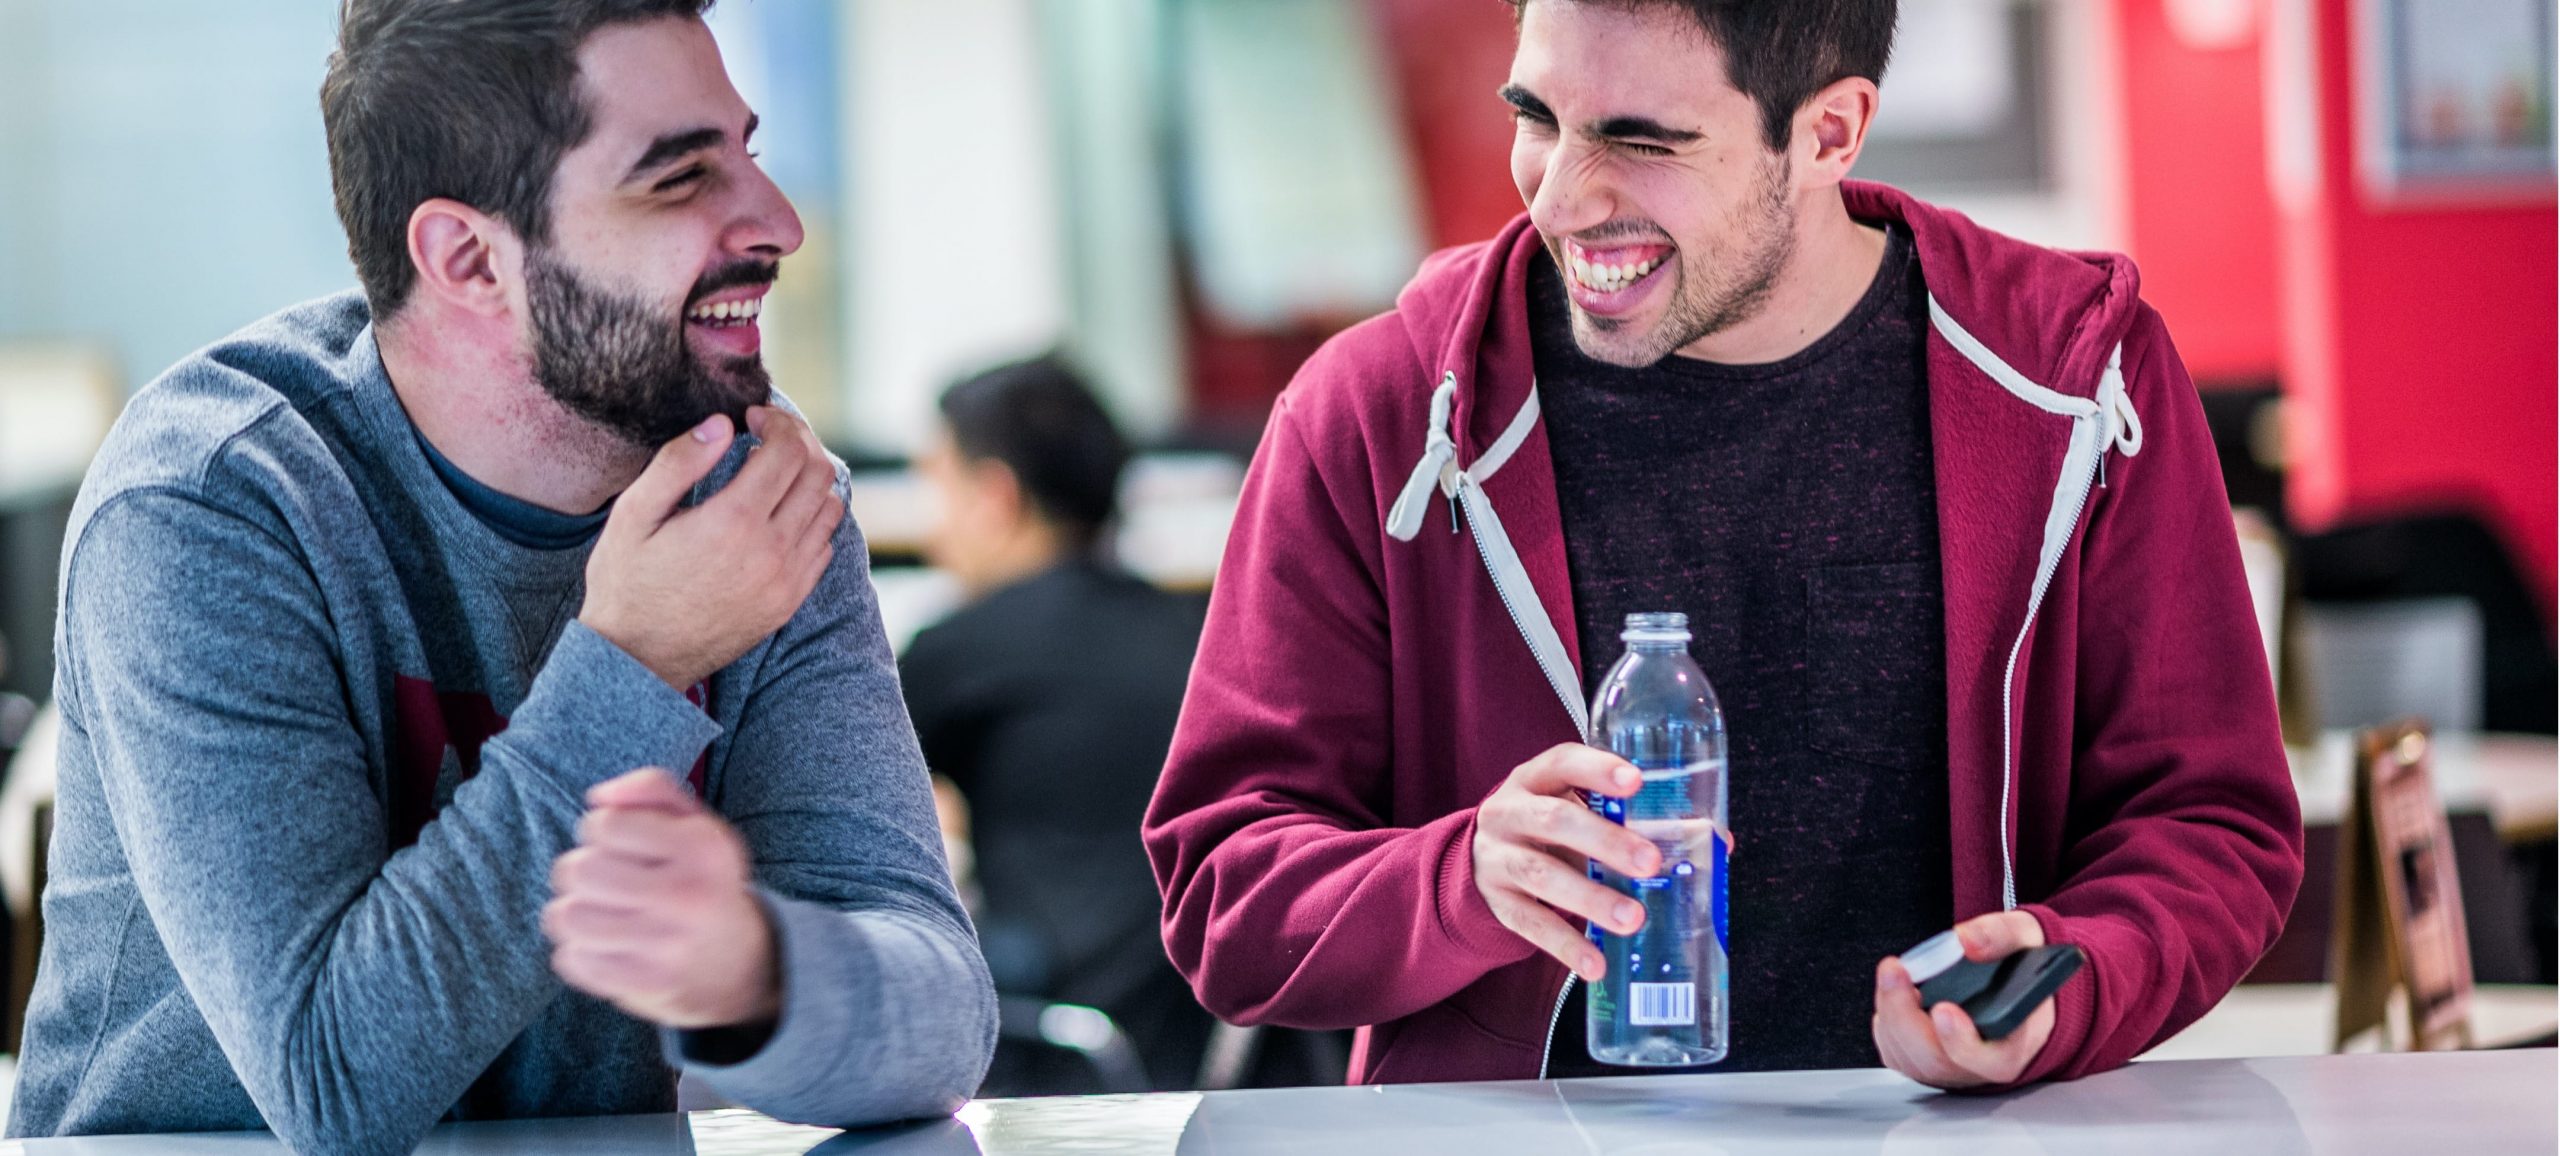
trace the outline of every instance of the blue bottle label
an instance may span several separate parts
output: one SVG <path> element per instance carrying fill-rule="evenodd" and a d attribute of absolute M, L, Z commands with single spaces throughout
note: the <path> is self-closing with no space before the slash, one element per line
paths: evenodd
<path fill-rule="evenodd" d="M 1729 906 L 1727 855 L 1727 842 L 1720 831 L 1711 841 L 1709 886 L 1710 920 L 1713 927 L 1718 950 L 1729 954 L 1727 943 L 1727 929 Z"/>

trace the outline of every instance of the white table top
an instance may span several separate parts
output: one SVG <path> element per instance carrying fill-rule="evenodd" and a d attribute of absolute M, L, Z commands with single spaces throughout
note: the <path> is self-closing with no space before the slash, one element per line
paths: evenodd
<path fill-rule="evenodd" d="M 2524 1051 L 2146 1062 L 2100 1076 L 1994 1097 L 1940 1096 L 1882 1070 L 1271 1090 L 975 1101 L 954 1120 L 856 1134 L 784 1125 L 745 1111 L 441 1127 L 419 1151 L 447 1155 L 618 1153 L 702 1156 L 1112 1156 L 1218 1156 L 1406 1154 L 1797 1154 L 2055 1153 L 2198 1154 L 2551 1152 L 2560 1146 L 2560 1052 Z M 0 1156 L 247 1155 L 281 1150 L 263 1133 L 218 1136 L 102 1138 L 0 1143 Z"/>

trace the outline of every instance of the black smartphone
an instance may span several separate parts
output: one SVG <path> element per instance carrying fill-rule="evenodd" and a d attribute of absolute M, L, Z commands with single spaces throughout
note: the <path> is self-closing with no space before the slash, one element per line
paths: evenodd
<path fill-rule="evenodd" d="M 1900 957 L 1919 991 L 1924 1009 L 1951 1000 L 1966 1011 L 1985 1040 L 2000 1040 L 2009 1035 L 2081 968 L 2086 958 L 2077 946 L 2065 944 L 2024 949 L 1994 961 L 1976 961 L 1966 958 L 1952 930 L 1933 937 Z"/>

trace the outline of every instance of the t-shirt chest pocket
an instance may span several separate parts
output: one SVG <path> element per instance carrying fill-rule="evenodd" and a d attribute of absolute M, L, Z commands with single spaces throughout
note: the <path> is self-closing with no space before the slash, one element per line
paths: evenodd
<path fill-rule="evenodd" d="M 1943 762 L 1945 749 L 1943 602 L 1937 566 L 1924 561 L 1819 568 L 1807 574 L 1804 724 L 1806 746 L 1828 754 L 1883 766 L 1917 770 Z"/>

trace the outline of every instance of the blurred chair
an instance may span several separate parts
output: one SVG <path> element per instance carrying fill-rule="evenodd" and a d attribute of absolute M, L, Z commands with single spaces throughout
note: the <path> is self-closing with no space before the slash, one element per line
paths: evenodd
<path fill-rule="evenodd" d="M 15 753 L 28 735 L 39 712 L 37 704 L 30 698 L 14 693 L 0 692 L 0 772 L 4 772 Z"/>
<path fill-rule="evenodd" d="M 2342 825 L 2331 971 L 2336 985 L 2335 1046 L 2341 1051 L 2367 1032 L 2380 1029 L 2386 1050 L 2459 1050 L 2474 1046 L 2471 1007 L 2474 979 L 2463 896 L 2447 815 L 2434 782 L 2432 736 L 2423 720 L 2406 720 L 2363 730 L 2357 736 L 2352 799 Z"/>
<path fill-rule="evenodd" d="M 2409 716 L 2428 718 L 2438 731 L 2465 732 L 2479 730 L 2483 714 L 2482 679 L 2483 624 L 2477 605 L 2467 598 L 2449 597 L 2310 605 L 2303 614 L 2304 642 L 2320 724 L 2328 728 L 2368 727 Z"/>
<path fill-rule="evenodd" d="M 2461 599 L 2476 606 L 2479 642 L 2469 677 L 2476 697 L 2460 716 L 2433 716 L 2440 731 L 2459 729 L 2462 719 L 2490 731 L 2551 734 L 2560 723 L 2560 664 L 2541 605 L 2497 532 L 2476 518 L 2462 513 L 2406 516 L 2298 535 L 2290 543 L 2296 586 L 2310 611 L 2323 613 L 2411 600 Z M 2379 723 L 2391 714 L 2358 718 L 2326 717 L 2321 725 L 2332 728 Z"/>
<path fill-rule="evenodd" d="M 1089 1068 L 1103 1093 L 1132 1094 L 1153 1090 L 1136 1048 L 1108 1015 L 1095 1008 L 1025 996 L 999 995 L 999 1041 L 1036 1046 L 1080 1058 Z"/>
<path fill-rule="evenodd" d="M 2244 571 L 2276 693 L 2284 739 L 2289 745 L 2310 746 L 2318 741 L 2318 708 L 2311 696 L 2311 679 L 2305 677 L 2304 605 L 2299 590 L 2299 578 L 2285 537 L 2274 517 L 2257 507 L 2234 506 L 2233 515 Z"/>
<path fill-rule="evenodd" d="M 1220 1020 L 1213 1028 L 1195 1083 L 1199 1091 L 1227 1090 L 1256 1085 L 1253 1078 L 1263 1066 L 1263 1047 L 1275 1038 L 1296 1044 L 1305 1084 L 1316 1086 L 1340 1085 L 1348 1076 L 1348 1051 L 1343 1042 L 1347 1033 L 1235 1025 Z M 1284 1080 L 1266 1086 L 1288 1086 Z"/>
<path fill-rule="evenodd" d="M 0 787 L 0 898 L 4 898 L 9 919 L 9 951 L 5 1007 L 0 1007 L 0 1039 L 14 1055 L 21 1037 L 43 935 L 41 907 L 56 786 L 60 716 L 50 704 L 35 716 L 13 754 L 6 761 L 6 783 Z"/>

